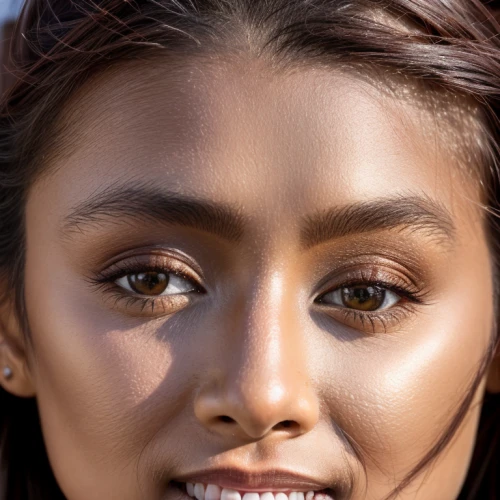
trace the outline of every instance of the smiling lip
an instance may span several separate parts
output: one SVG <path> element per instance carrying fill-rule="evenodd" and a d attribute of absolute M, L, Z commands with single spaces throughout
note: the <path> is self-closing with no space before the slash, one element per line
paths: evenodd
<path fill-rule="evenodd" d="M 246 492 L 312 491 L 311 490 L 317 491 L 329 488 L 330 485 L 312 478 L 287 471 L 281 470 L 270 470 L 250 473 L 237 469 L 231 469 L 216 469 L 201 471 L 191 474 L 175 478 L 174 482 L 214 484 L 224 488 Z"/>

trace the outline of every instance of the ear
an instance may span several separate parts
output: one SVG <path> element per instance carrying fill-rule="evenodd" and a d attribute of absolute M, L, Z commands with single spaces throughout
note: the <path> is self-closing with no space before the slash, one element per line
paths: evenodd
<path fill-rule="evenodd" d="M 0 385 L 7 391 L 16 396 L 23 397 L 33 397 L 35 394 L 35 389 L 33 381 L 28 365 L 26 344 L 22 330 L 16 316 L 13 304 L 10 299 L 0 301 Z"/>
<path fill-rule="evenodd" d="M 500 343 L 499 343 L 496 350 L 495 356 L 490 366 L 488 373 L 486 385 L 486 390 L 491 393 L 495 394 L 500 393 Z"/>

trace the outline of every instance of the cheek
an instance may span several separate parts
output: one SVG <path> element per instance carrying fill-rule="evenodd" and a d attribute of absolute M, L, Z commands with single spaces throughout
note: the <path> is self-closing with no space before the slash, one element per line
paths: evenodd
<path fill-rule="evenodd" d="M 56 252 L 42 262 L 34 255 L 29 255 L 26 271 L 26 303 L 36 359 L 35 366 L 37 396 L 45 439 L 52 466 L 65 494 L 70 498 L 79 500 L 84 490 L 84 498 L 110 498 L 120 492 L 125 494 L 138 488 L 138 481 L 143 480 L 141 491 L 155 484 L 147 474 L 148 464 L 140 463 L 141 452 L 163 427 L 171 428 L 186 407 L 191 393 L 190 386 L 196 376 L 193 365 L 174 360 L 193 359 L 194 353 L 185 342 L 172 341 L 171 330 L 175 330 L 177 339 L 180 335 L 176 319 L 141 324 L 138 320 L 128 320 L 103 308 L 100 300 L 79 280 L 67 273 Z M 158 498 L 157 492 L 149 492 L 147 498 Z"/>
<path fill-rule="evenodd" d="M 493 317 L 491 276 L 489 270 L 487 253 L 481 251 L 477 256 L 476 263 L 457 273 L 450 267 L 443 293 L 434 303 L 424 306 L 404 330 L 354 342 L 344 348 L 334 373 L 328 378 L 335 382 L 326 389 L 330 403 L 330 410 L 336 421 L 358 446 L 365 458 L 370 485 L 370 495 L 379 499 L 393 481 L 401 481 L 437 443 L 451 422 L 477 374 L 491 338 Z M 455 438 L 433 466 L 433 474 L 421 478 L 424 483 L 418 497 L 413 487 L 399 498 L 455 498 L 467 468 L 480 409 L 480 398 L 485 385 L 481 384 L 471 408 Z M 329 350 L 340 351 L 338 346 L 329 346 Z M 442 478 L 435 484 L 435 478 Z"/>

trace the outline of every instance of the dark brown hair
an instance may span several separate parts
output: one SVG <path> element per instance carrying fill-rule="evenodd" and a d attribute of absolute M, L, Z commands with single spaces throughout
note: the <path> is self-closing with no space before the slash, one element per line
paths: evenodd
<path fill-rule="evenodd" d="M 202 56 L 212 53 L 253 51 L 254 57 L 265 57 L 277 65 L 303 64 L 344 65 L 381 69 L 391 74 L 411 77 L 430 88 L 463 96 L 476 101 L 484 117 L 478 164 L 470 166 L 480 173 L 488 202 L 486 211 L 492 256 L 495 261 L 497 277 L 500 234 L 496 215 L 500 210 L 499 165 L 500 30 L 486 3 L 476 0 L 30 0 L 25 6 L 14 39 L 13 49 L 18 65 L 17 83 L 3 98 L 0 111 L 0 278 L 10 291 L 3 300 L 12 300 L 29 339 L 29 327 L 24 308 L 23 278 L 24 258 L 24 206 L 30 186 L 48 164 L 51 156 L 63 153 L 63 136 L 58 118 L 66 100 L 92 76 L 112 65 L 127 61 L 173 54 L 183 57 Z M 33 500 L 63 498 L 51 471 L 45 450 L 35 400 L 15 399 L 0 388 L 0 499 Z M 477 442 L 469 473 L 460 498 L 464 500 L 500 499 L 500 485 L 497 476 L 500 465 L 500 403 L 498 397 L 488 396 L 484 402 Z M 491 343 L 457 410 L 445 427 L 441 437 L 393 492 L 391 499 L 430 465 L 451 440 L 467 412 L 474 394 L 494 355 L 498 340 L 496 325 L 493 325 Z"/>

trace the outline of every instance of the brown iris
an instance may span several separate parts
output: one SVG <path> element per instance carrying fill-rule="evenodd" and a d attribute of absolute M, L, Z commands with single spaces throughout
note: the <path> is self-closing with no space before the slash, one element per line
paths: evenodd
<path fill-rule="evenodd" d="M 164 292 L 168 285 L 169 279 L 167 274 L 151 271 L 152 272 L 147 272 L 128 275 L 128 283 L 134 292 L 144 295 L 159 295 Z"/>
<path fill-rule="evenodd" d="M 346 287 L 341 289 L 342 302 L 344 306 L 348 308 L 366 311 L 371 311 L 379 309 L 383 303 L 385 298 L 385 290 L 378 287 L 368 286 L 355 286 L 351 287 Z"/>

